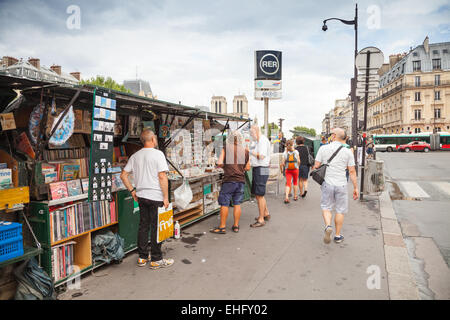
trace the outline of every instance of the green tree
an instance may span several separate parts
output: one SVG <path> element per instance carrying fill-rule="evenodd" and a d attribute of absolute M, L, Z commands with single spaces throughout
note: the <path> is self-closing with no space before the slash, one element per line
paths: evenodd
<path fill-rule="evenodd" d="M 304 133 L 310 136 L 316 137 L 316 132 L 314 128 L 310 128 L 303 126 L 297 126 L 293 128 L 294 131 L 298 131 L 300 133 Z"/>
<path fill-rule="evenodd" d="M 125 85 L 121 85 L 115 81 L 110 77 L 104 78 L 106 77 L 98 75 L 94 78 L 93 76 L 91 79 L 87 80 L 81 80 L 80 83 L 83 84 L 88 84 L 102 87 L 110 89 L 127 93 L 133 93 L 128 89 L 123 86 Z"/>
<path fill-rule="evenodd" d="M 279 128 L 278 125 L 273 122 L 268 124 L 269 128 L 268 134 L 270 134 L 267 136 L 271 136 L 272 132 L 272 129 L 277 131 L 277 133 Z M 264 131 L 264 126 L 261 126 L 261 129 L 263 133 Z"/>

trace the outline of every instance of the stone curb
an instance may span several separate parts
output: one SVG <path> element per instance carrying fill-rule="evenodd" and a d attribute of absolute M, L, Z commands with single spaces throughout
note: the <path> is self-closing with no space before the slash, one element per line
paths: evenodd
<path fill-rule="evenodd" d="M 388 191 L 386 190 L 379 196 L 380 205 L 381 223 L 383 235 L 385 258 L 388 281 L 389 295 L 391 300 L 419 300 L 419 295 L 417 286 L 415 282 L 414 277 L 409 260 L 408 254 L 402 234 Z"/>

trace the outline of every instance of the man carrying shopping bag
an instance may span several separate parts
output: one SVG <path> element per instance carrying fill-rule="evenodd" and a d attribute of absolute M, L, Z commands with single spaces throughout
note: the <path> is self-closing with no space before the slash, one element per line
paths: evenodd
<path fill-rule="evenodd" d="M 167 209 L 169 207 L 168 194 L 168 180 L 166 172 L 169 171 L 166 159 L 162 151 L 156 149 L 158 144 L 156 135 L 150 130 L 147 129 L 142 131 L 140 139 L 144 147 L 140 150 L 131 156 L 121 174 L 121 178 L 127 188 L 131 193 L 135 201 L 139 202 L 140 216 L 140 220 L 138 234 L 138 266 L 145 266 L 149 260 L 148 237 L 148 232 L 151 231 L 150 247 L 151 255 L 150 268 L 155 269 L 171 266 L 175 261 L 172 259 L 163 259 L 161 245 L 157 240 L 158 222 L 158 208 L 163 206 Z M 132 173 L 136 187 L 134 189 L 127 177 Z"/>

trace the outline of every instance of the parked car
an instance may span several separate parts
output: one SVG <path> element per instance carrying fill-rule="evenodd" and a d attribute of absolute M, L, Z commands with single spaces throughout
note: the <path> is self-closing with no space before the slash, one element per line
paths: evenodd
<path fill-rule="evenodd" d="M 397 147 L 397 151 L 409 152 L 412 151 L 420 151 L 429 152 L 431 149 L 430 144 L 427 143 L 422 141 L 413 141 L 407 144 L 399 145 Z"/>

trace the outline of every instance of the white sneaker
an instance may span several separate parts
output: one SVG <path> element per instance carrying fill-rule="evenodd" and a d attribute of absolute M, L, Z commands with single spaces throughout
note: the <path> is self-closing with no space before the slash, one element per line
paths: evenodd
<path fill-rule="evenodd" d="M 150 262 L 150 265 L 149 265 L 151 269 L 157 269 L 171 266 L 172 264 L 173 266 L 174 260 L 172 259 L 162 259 L 162 260 L 154 262 L 155 261 Z"/>
<path fill-rule="evenodd" d="M 332 228 L 331 226 L 327 226 L 324 231 L 325 233 L 325 235 L 323 241 L 327 244 L 329 244 L 331 242 L 331 238 Z"/>

